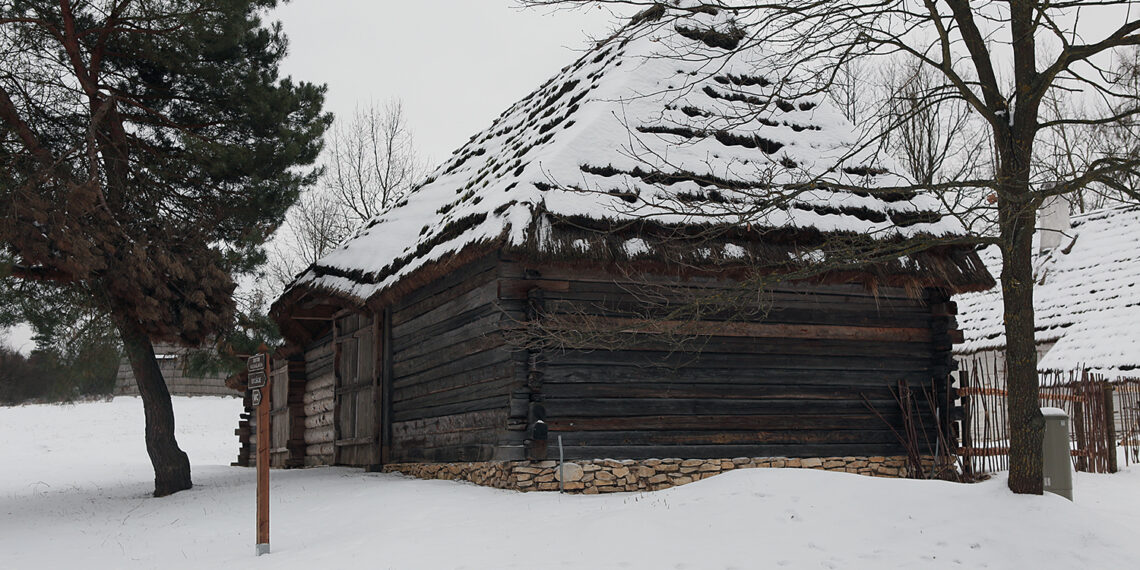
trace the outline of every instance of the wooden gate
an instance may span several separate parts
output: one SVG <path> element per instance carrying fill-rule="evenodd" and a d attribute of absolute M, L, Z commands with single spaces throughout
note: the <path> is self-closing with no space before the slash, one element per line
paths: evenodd
<path fill-rule="evenodd" d="M 335 392 L 336 464 L 363 466 L 377 465 L 380 461 L 379 444 L 379 421 L 377 359 L 377 337 L 374 319 L 369 315 L 351 314 L 335 319 Z"/>

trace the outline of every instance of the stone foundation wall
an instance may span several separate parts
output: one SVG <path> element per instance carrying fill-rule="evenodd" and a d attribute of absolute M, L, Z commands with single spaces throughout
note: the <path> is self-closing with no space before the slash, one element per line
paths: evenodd
<path fill-rule="evenodd" d="M 568 462 L 564 463 L 565 491 L 586 494 L 613 492 L 658 490 L 697 481 L 729 470 L 751 468 L 802 468 L 844 472 L 883 477 L 904 477 L 908 475 L 905 456 L 794 458 L 677 459 L 619 460 L 604 459 Z M 459 463 L 409 463 L 384 465 L 383 472 L 397 472 L 424 479 L 463 480 L 486 486 L 524 491 L 546 491 L 559 489 L 559 472 L 557 460 Z"/>

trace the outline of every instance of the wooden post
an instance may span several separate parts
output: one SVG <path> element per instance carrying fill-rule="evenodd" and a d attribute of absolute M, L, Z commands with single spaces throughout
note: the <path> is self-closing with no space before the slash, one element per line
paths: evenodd
<path fill-rule="evenodd" d="M 1081 472 L 1090 472 L 1088 459 L 1089 445 L 1087 439 L 1085 427 L 1085 407 L 1082 400 L 1084 395 L 1080 389 L 1073 391 L 1075 396 L 1073 406 L 1073 416 L 1071 419 L 1075 434 L 1077 451 L 1077 458 L 1075 470 Z"/>
<path fill-rule="evenodd" d="M 341 446 L 336 444 L 342 439 L 341 426 L 341 415 L 345 411 L 343 406 L 344 394 L 342 390 L 344 372 L 342 362 L 343 337 L 342 324 L 343 311 L 334 316 L 333 323 L 333 369 L 334 373 L 333 392 L 332 428 L 333 432 L 332 445 L 333 443 L 332 465 L 340 464 Z"/>
<path fill-rule="evenodd" d="M 381 443 L 381 464 L 389 463 L 392 437 L 392 391 L 393 369 L 392 330 L 392 307 L 387 307 L 380 314 L 382 321 L 382 340 L 381 385 L 380 389 L 381 395 L 381 405 L 380 409 L 381 421 L 380 431 Z"/>
<path fill-rule="evenodd" d="M 372 374 L 372 384 L 373 408 L 375 412 L 373 431 L 376 443 L 375 463 L 368 466 L 367 471 L 378 472 L 382 471 L 384 459 L 384 439 L 383 435 L 384 409 L 383 386 L 386 343 L 384 336 L 384 311 L 373 312 L 373 317 L 371 342 L 373 351 Z"/>
<path fill-rule="evenodd" d="M 247 368 L 252 378 L 255 374 L 261 374 L 258 382 L 253 382 L 251 377 L 250 387 L 260 396 L 257 403 L 256 489 L 256 552 L 258 556 L 270 553 L 269 538 L 269 474 L 271 435 L 270 417 L 271 395 L 271 367 L 267 347 L 263 344 L 255 355 L 248 360 Z"/>
<path fill-rule="evenodd" d="M 1117 445 L 1117 440 L 1115 426 L 1114 402 L 1113 398 L 1114 390 L 1113 386 L 1105 381 L 1103 388 L 1106 442 L 1106 447 L 1109 473 L 1116 473 L 1118 470 L 1117 453 L 1116 449 Z"/>
<path fill-rule="evenodd" d="M 972 477 L 975 473 L 973 450 L 973 417 L 972 394 L 961 395 L 970 385 L 970 374 L 968 370 L 959 370 L 959 379 L 960 396 L 963 415 L 961 423 L 961 434 L 962 446 L 965 452 L 962 464 L 965 475 Z M 977 365 L 972 369 L 978 369 Z"/>

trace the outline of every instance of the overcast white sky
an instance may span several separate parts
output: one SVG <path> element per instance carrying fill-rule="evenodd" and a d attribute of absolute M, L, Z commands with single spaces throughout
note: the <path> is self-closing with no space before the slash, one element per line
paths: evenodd
<path fill-rule="evenodd" d="M 328 85 L 326 108 L 339 116 L 351 115 L 355 106 L 373 99 L 381 103 L 390 98 L 401 98 L 420 150 L 433 167 L 509 107 L 577 57 L 591 38 L 605 35 L 615 21 L 609 12 L 597 9 L 581 11 L 520 10 L 512 0 L 412 0 L 397 2 L 390 0 L 294 0 L 275 11 L 291 43 L 283 71 L 297 79 Z"/>
<path fill-rule="evenodd" d="M 574 60 L 591 38 L 606 36 L 619 18 L 600 8 L 569 10 L 521 10 L 513 0 L 292 0 L 269 16 L 282 22 L 291 46 L 283 71 L 297 79 L 328 85 L 326 108 L 339 116 L 350 116 L 358 103 L 401 98 L 421 153 L 433 168 L 506 109 Z M 1095 41 L 1121 22 L 1130 6 L 1084 10 L 1080 29 L 1093 33 L 1085 41 Z"/>

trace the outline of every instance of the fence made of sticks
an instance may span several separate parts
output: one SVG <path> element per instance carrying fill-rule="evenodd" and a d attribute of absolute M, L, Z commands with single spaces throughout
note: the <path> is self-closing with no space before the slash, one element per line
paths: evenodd
<path fill-rule="evenodd" d="M 1118 436 L 1124 449 L 1125 465 L 1140 463 L 1140 379 L 1128 379 L 1113 383 L 1116 397 L 1117 422 L 1116 427 Z"/>
<path fill-rule="evenodd" d="M 1040 373 L 1040 406 L 1062 408 L 1070 417 L 1071 456 L 1075 470 L 1096 473 L 1112 473 L 1118 469 L 1117 446 L 1123 446 L 1125 464 L 1140 461 L 1140 381 L 1133 379 L 1111 380 L 1086 370 Z M 996 367 L 987 367 L 976 361 L 959 372 L 959 395 L 964 413 L 958 455 L 967 475 L 1007 470 L 1009 466 L 1009 428 L 1004 375 Z"/>

